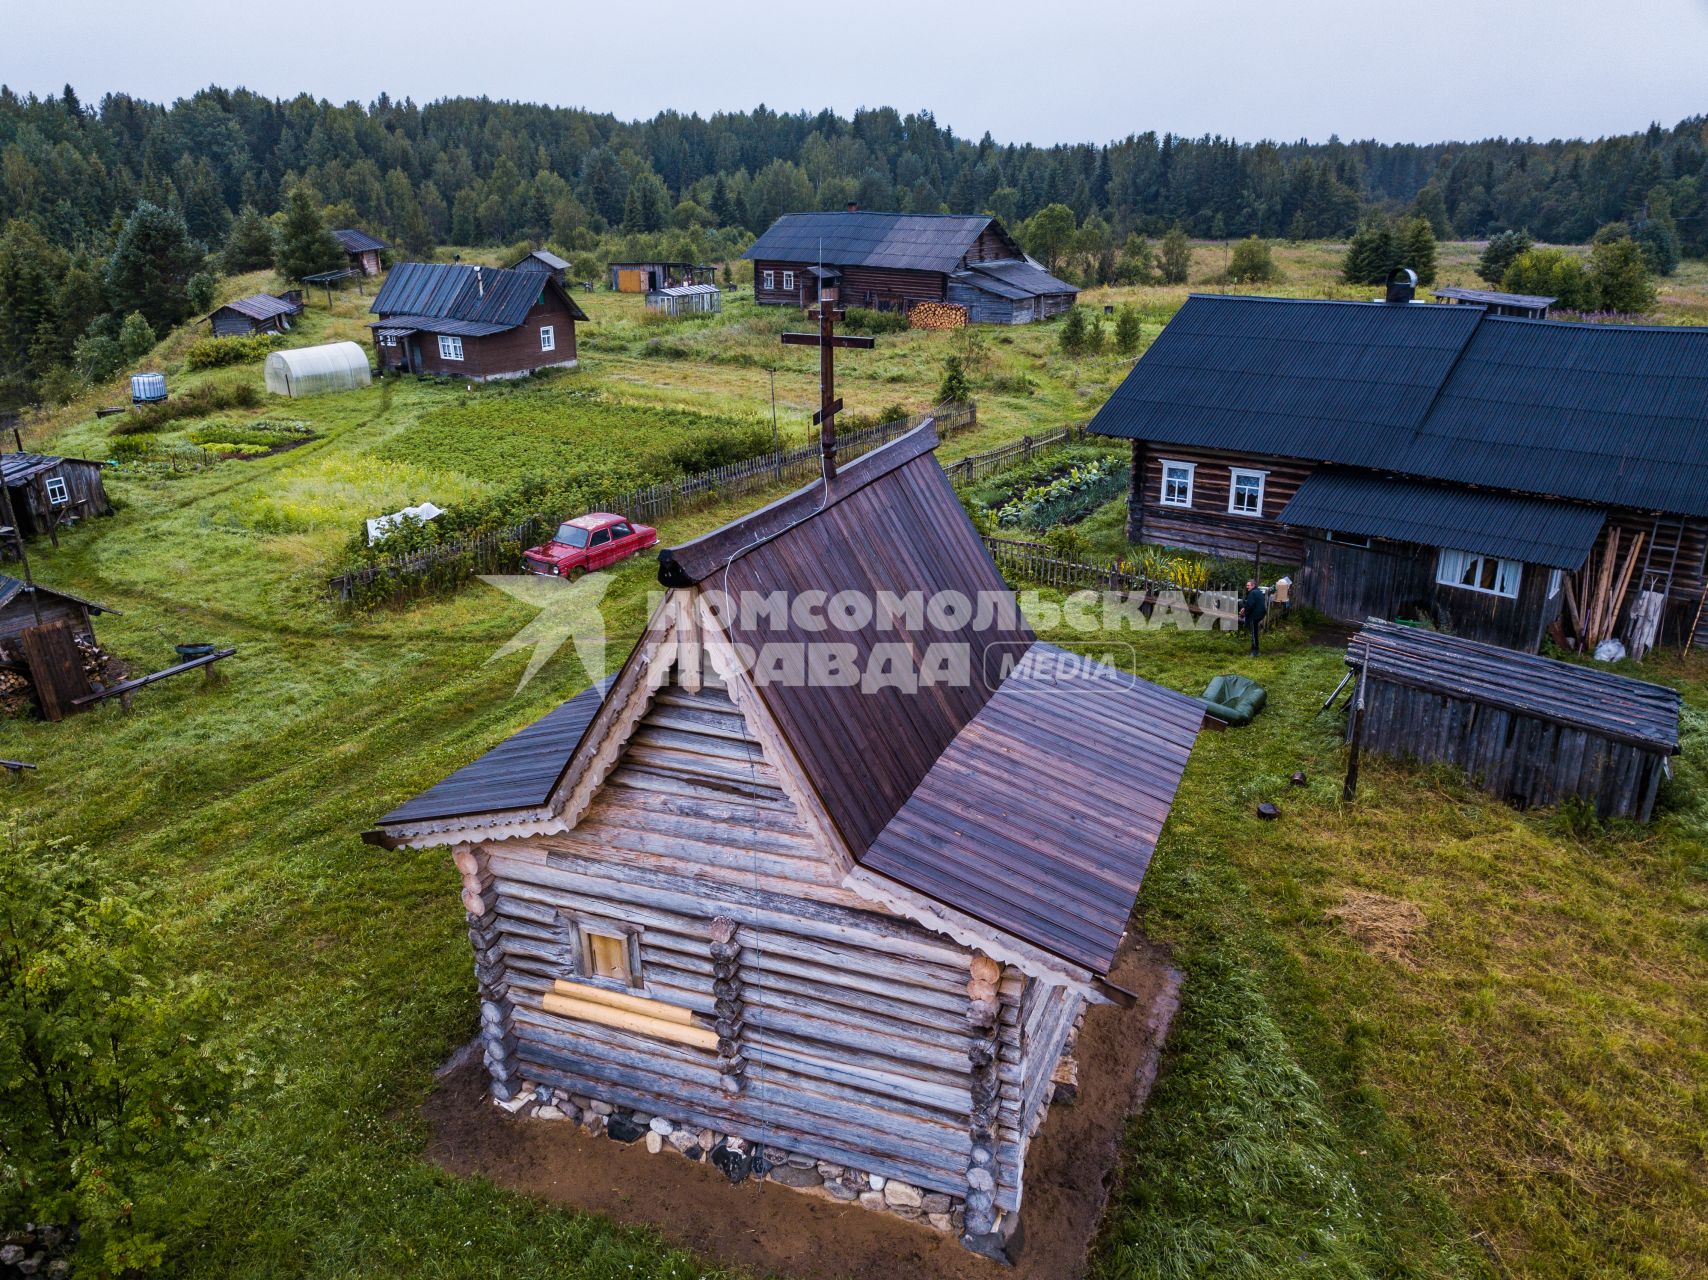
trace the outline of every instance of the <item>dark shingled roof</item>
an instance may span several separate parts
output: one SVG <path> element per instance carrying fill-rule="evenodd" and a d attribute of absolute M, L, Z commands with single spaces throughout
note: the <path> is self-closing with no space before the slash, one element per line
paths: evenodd
<path fill-rule="evenodd" d="M 614 680 L 614 675 L 599 681 L 424 792 L 379 819 L 379 825 L 436 820 L 470 814 L 536 808 L 546 802 Z"/>
<path fill-rule="evenodd" d="M 952 272 L 993 219 L 984 215 L 913 214 L 847 211 L 784 214 L 742 254 L 744 258 L 833 265 Z"/>
<path fill-rule="evenodd" d="M 388 247 L 386 243 L 359 229 L 351 228 L 334 229 L 332 233 L 344 251 L 351 254 L 384 249 Z"/>
<path fill-rule="evenodd" d="M 487 327 L 483 334 L 512 328 L 523 322 L 545 288 L 554 290 L 567 302 L 575 320 L 588 318 L 550 275 L 537 271 L 485 268 L 461 264 L 400 263 L 393 268 L 369 309 L 392 323 L 438 332 L 441 321 L 460 321 Z M 467 330 L 465 336 L 483 336 Z"/>
<path fill-rule="evenodd" d="M 1500 317 L 1472 305 L 1389 304 L 1193 295 L 1092 420 L 1092 433 L 1171 444 L 1305 459 L 1614 506 L 1708 516 L 1708 450 L 1701 445 L 1708 414 L 1708 329 L 1582 324 Z"/>
<path fill-rule="evenodd" d="M 54 596 L 74 601 L 97 613 L 119 614 L 116 610 L 87 598 L 65 590 L 53 588 L 38 582 L 32 588 L 37 595 Z M 25 582 L 0 572 L 0 608 L 4 607 L 26 589 Z"/>
<path fill-rule="evenodd" d="M 1468 699 L 1522 714 L 1541 713 L 1604 737 L 1677 754 L 1681 696 L 1677 690 L 1595 669 L 1429 630 L 1369 618 L 1347 647 L 1347 664 L 1356 668 L 1367 659 L 1370 677 Z"/>
<path fill-rule="evenodd" d="M 956 281 L 989 291 L 1004 297 L 1017 298 L 1078 293 L 1077 289 L 1055 277 L 1038 264 L 1029 260 L 1016 259 L 973 263 L 964 271 L 956 272 L 953 277 Z"/>
<path fill-rule="evenodd" d="M 1602 529 L 1607 513 L 1603 509 L 1503 492 L 1471 489 L 1324 467 L 1308 477 L 1277 517 L 1284 523 L 1365 537 L 1383 537 L 1480 553 L 1571 570 L 1582 566 Z"/>
<path fill-rule="evenodd" d="M 224 310 L 230 310 L 255 321 L 263 321 L 281 315 L 293 315 L 299 310 L 295 305 L 273 295 L 258 293 L 231 301 L 216 309 L 215 315 Z"/>

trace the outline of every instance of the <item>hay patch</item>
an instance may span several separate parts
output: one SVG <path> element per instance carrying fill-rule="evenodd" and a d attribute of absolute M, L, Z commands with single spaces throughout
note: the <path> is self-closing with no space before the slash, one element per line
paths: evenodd
<path fill-rule="evenodd" d="M 1372 954 L 1395 962 L 1409 969 L 1418 968 L 1416 952 L 1421 946 L 1428 928 L 1428 919 L 1420 907 L 1406 900 L 1364 890 L 1346 890 L 1339 905 L 1330 908 L 1327 914 L 1337 920 L 1343 929 Z"/>

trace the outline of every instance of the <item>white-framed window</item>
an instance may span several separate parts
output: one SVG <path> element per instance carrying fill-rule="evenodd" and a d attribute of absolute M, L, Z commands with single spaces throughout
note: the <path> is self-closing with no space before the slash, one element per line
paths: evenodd
<path fill-rule="evenodd" d="M 1190 508 L 1192 504 L 1195 464 L 1164 460 L 1161 463 L 1162 478 L 1159 500 L 1162 505 Z"/>
<path fill-rule="evenodd" d="M 555 326 L 545 325 L 539 329 L 540 347 L 542 352 L 549 352 L 555 350 Z"/>
<path fill-rule="evenodd" d="M 771 270 L 767 270 L 762 273 L 762 280 L 763 288 L 767 290 L 773 290 L 775 287 L 775 273 Z"/>
<path fill-rule="evenodd" d="M 57 476 L 50 476 L 46 480 L 45 488 L 50 504 L 54 506 L 65 505 L 68 501 L 68 489 L 64 479 Z"/>
<path fill-rule="evenodd" d="M 583 923 L 578 926 L 580 949 L 580 976 L 587 979 L 634 988 L 642 987 L 640 956 L 640 931 L 602 924 Z"/>
<path fill-rule="evenodd" d="M 783 287 L 785 291 L 792 291 L 795 287 L 795 273 L 786 269 L 783 273 Z"/>
<path fill-rule="evenodd" d="M 439 352 L 442 359 L 449 361 L 460 361 L 464 359 L 463 343 L 460 337 L 445 335 L 438 335 Z"/>
<path fill-rule="evenodd" d="M 1522 562 L 1450 548 L 1441 548 L 1438 560 L 1437 583 L 1510 598 L 1517 596 L 1522 574 Z"/>
<path fill-rule="evenodd" d="M 1266 471 L 1230 467 L 1230 486 L 1228 510 L 1231 514 L 1258 517 L 1262 516 Z"/>

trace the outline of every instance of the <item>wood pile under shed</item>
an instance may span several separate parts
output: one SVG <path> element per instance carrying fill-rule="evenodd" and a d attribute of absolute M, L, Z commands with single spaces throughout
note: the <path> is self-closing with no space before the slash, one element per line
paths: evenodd
<path fill-rule="evenodd" d="M 968 309 L 964 306 L 956 304 L 925 301 L 914 304 L 908 314 L 910 326 L 915 329 L 938 330 L 951 330 L 965 327 L 968 322 Z"/>
<path fill-rule="evenodd" d="M 1677 754 L 1680 695 L 1676 690 L 1599 670 L 1421 629 L 1370 619 L 1349 644 L 1346 661 L 1360 676 L 1364 713 L 1349 718 L 1348 737 L 1354 749 L 1405 759 L 1451 764 L 1463 770 L 1485 790 L 1521 808 L 1553 805 L 1573 796 L 1593 805 L 1598 816 L 1649 820 L 1661 780 L 1670 774 L 1670 757 Z"/>

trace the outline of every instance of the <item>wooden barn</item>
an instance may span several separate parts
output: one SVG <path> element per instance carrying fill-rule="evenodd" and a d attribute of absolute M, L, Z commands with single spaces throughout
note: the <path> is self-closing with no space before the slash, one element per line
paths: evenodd
<path fill-rule="evenodd" d="M 1534 652 L 1546 632 L 1573 637 L 1599 591 L 1603 612 L 1623 618 L 1644 592 L 1664 600 L 1663 639 L 1707 643 L 1708 459 L 1700 438 L 1708 413 L 1708 330 L 1516 319 L 1468 302 L 1440 305 L 1193 295 L 1092 420 L 1089 432 L 1132 440 L 1134 468 L 1128 525 L 1130 540 L 1297 567 L 1294 601 L 1354 624 L 1371 615 L 1422 620 L 1470 638 Z"/>
<path fill-rule="evenodd" d="M 568 287 L 566 274 L 570 264 L 560 257 L 544 249 L 532 251 L 510 265 L 510 270 L 540 272 L 550 275 L 561 285 Z"/>
<path fill-rule="evenodd" d="M 985 1252 L 1000 1253 L 1020 1220 L 1028 1143 L 1047 1113 L 1086 1005 L 1131 999 L 1108 980 L 1133 904 L 1204 716 L 1197 701 L 1054 648 L 1031 633 L 935 458 L 930 423 L 810 486 L 659 558 L 666 597 L 622 669 L 383 818 L 368 838 L 387 847 L 450 845 L 463 878 L 493 1097 L 509 1109 L 572 1118 L 624 1142 L 639 1138 L 715 1164 L 733 1179 L 764 1177 L 915 1218 Z M 799 603 L 829 597 L 824 626 L 806 625 Z"/>
<path fill-rule="evenodd" d="M 1347 732 L 1357 749 L 1397 758 L 1446 763 L 1463 770 L 1485 790 L 1521 808 L 1556 805 L 1573 796 L 1593 806 L 1598 816 L 1650 819 L 1661 779 L 1670 774 L 1670 758 L 1679 752 L 1680 695 L 1676 690 L 1590 668 L 1371 618 L 1348 646 L 1346 663 L 1361 675 Z"/>
<path fill-rule="evenodd" d="M 366 276 L 375 276 L 381 273 L 383 264 L 382 255 L 389 246 L 384 242 L 359 229 L 342 227 L 331 232 L 346 255 L 348 268 Z"/>
<path fill-rule="evenodd" d="M 39 625 L 66 621 L 77 634 L 93 637 L 92 615 L 117 612 L 109 607 L 74 594 L 37 583 L 32 586 L 10 575 L 0 574 L 0 642 L 17 641 L 25 631 Z"/>
<path fill-rule="evenodd" d="M 23 452 L 0 454 L 0 483 L 6 485 L 14 526 L 0 530 L 0 555 L 14 537 L 30 538 L 45 533 L 56 541 L 59 529 L 93 516 L 112 514 L 112 507 L 103 487 L 103 463 L 83 459 Z"/>
<path fill-rule="evenodd" d="M 370 309 L 381 318 L 371 323 L 380 371 L 426 373 L 478 381 L 522 376 L 546 368 L 573 367 L 577 364 L 575 323 L 588 318 L 555 276 L 543 271 L 487 268 L 461 264 L 400 263 L 392 269 Z"/>
<path fill-rule="evenodd" d="M 615 292 L 648 294 L 664 288 L 688 284 L 715 285 L 716 269 L 713 265 L 674 261 L 654 261 L 650 262 L 613 262 L 608 264 L 608 281 L 610 289 Z"/>
<path fill-rule="evenodd" d="M 214 337 L 246 336 L 263 333 L 283 333 L 291 328 L 292 321 L 302 310 L 301 290 L 293 290 L 287 295 L 253 294 L 225 304 L 209 315 L 207 319 Z"/>
<path fill-rule="evenodd" d="M 850 210 L 842 212 L 784 214 L 742 255 L 754 262 L 756 302 L 805 308 L 817 300 L 820 279 L 838 284 L 843 305 L 905 312 L 921 301 L 965 305 L 973 322 L 1009 324 L 1048 319 L 1073 307 L 1078 290 L 1051 275 L 1027 255 L 996 219 L 985 215 L 899 214 Z"/>

